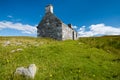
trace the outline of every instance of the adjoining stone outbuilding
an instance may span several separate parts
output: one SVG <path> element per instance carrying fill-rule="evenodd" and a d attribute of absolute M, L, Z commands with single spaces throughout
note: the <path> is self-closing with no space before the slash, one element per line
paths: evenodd
<path fill-rule="evenodd" d="M 65 25 L 67 24 L 65 24 L 59 19 L 54 15 L 53 10 L 53 6 L 51 5 L 49 5 L 45 7 L 46 12 L 44 17 L 43 17 L 41 21 L 37 27 L 37 36 L 40 37 L 47 37 L 52 38 L 58 40 L 65 40 L 69 39 L 76 40 L 77 38 L 77 32 L 73 29 L 71 24 Z"/>

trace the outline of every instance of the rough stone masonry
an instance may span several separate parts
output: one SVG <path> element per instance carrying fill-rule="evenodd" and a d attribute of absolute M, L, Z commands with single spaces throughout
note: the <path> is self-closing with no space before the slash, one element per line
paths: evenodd
<path fill-rule="evenodd" d="M 58 40 L 65 40 L 69 39 L 76 40 L 77 38 L 77 32 L 73 29 L 71 24 L 65 25 L 67 24 L 65 24 L 59 19 L 54 15 L 53 11 L 53 7 L 51 4 L 47 6 L 46 5 L 45 10 L 46 10 L 45 15 L 42 19 L 40 23 L 38 24 L 37 29 L 37 36 L 40 37 L 45 37 L 52 38 Z"/>

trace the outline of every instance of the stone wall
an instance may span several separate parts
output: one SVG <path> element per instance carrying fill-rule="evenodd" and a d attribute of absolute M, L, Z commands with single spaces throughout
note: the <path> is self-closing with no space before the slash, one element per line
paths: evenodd
<path fill-rule="evenodd" d="M 74 40 L 77 40 L 77 33 L 78 32 L 74 31 Z"/>
<path fill-rule="evenodd" d="M 73 39 L 71 40 L 76 40 L 77 39 L 76 34 L 77 36 L 76 30 L 75 32 L 72 28 L 68 27 L 69 26 L 63 23 L 62 24 L 62 40 Z"/>
<path fill-rule="evenodd" d="M 37 28 L 38 28 L 37 31 L 38 29 L 37 34 L 38 32 L 38 37 L 48 37 L 53 38 L 58 40 L 62 40 L 62 26 L 61 28 L 62 24 L 61 21 L 57 18 L 55 17 L 57 16 L 52 15 L 54 14 L 49 13 L 47 14 L 46 14 L 42 21 L 40 23 Z"/>

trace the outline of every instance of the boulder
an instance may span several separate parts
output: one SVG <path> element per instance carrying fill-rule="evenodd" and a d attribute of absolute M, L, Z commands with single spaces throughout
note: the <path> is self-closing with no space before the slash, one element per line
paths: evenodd
<path fill-rule="evenodd" d="M 28 78 L 30 78 L 34 79 L 36 73 L 36 69 L 37 69 L 35 65 L 36 64 L 30 64 L 28 68 L 20 67 L 17 68 L 14 74 L 17 75 L 15 74 L 20 75 L 22 75 Z"/>

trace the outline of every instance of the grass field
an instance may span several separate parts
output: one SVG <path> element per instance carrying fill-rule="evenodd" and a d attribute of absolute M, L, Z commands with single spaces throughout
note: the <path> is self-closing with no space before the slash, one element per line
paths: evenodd
<path fill-rule="evenodd" d="M 120 80 L 120 38 L 119 36 L 113 37 L 108 37 L 88 38 L 81 38 L 78 40 L 74 41 L 70 40 L 62 41 L 58 41 L 50 39 L 46 39 L 29 37 L 0 37 L 0 80 L 25 80 L 25 78 L 21 76 L 16 77 L 15 75 L 14 77 L 14 73 L 17 67 L 23 66 L 26 67 L 30 64 L 34 63 L 37 67 L 37 72 L 35 78 L 35 80 Z"/>

